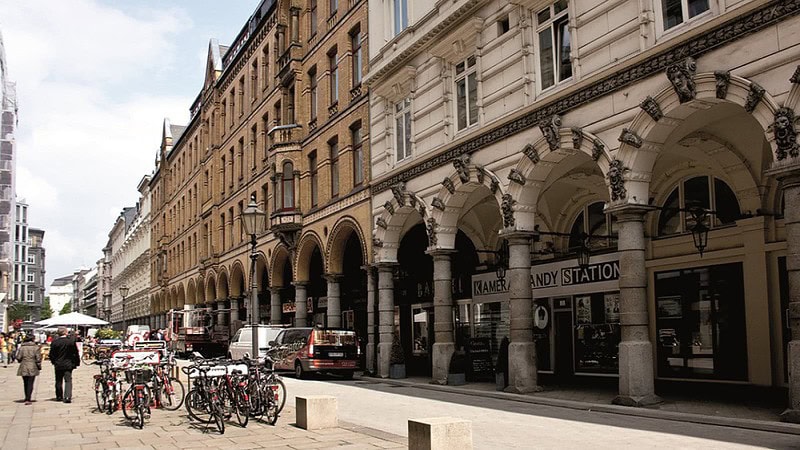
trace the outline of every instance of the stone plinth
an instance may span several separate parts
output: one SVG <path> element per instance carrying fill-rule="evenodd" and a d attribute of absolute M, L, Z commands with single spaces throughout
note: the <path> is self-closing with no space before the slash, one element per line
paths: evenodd
<path fill-rule="evenodd" d="M 408 419 L 408 450 L 468 450 L 473 448 L 471 422 L 466 420 L 450 417 L 441 417 L 437 418 Z"/>
<path fill-rule="evenodd" d="M 298 427 L 307 430 L 316 430 L 330 428 L 334 428 L 338 426 L 337 410 L 337 401 L 336 397 L 330 396 L 298 396 L 296 399 L 296 422 Z"/>

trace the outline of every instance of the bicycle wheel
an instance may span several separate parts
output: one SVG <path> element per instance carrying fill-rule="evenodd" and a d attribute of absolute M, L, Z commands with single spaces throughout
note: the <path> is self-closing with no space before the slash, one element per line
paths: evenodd
<path fill-rule="evenodd" d="M 103 379 L 96 379 L 95 382 L 94 388 L 96 396 L 96 402 L 98 411 L 103 412 L 106 410 L 105 404 L 107 400 L 107 395 L 105 387 L 105 383 Z"/>
<path fill-rule="evenodd" d="M 212 403 L 212 411 L 211 415 L 220 433 L 220 434 L 224 434 L 225 430 L 225 424 L 222 411 L 219 405 Z"/>
<path fill-rule="evenodd" d="M 264 398 L 262 394 L 262 391 L 257 383 L 251 380 L 248 385 L 248 397 L 250 404 L 250 416 L 257 420 L 258 420 L 264 415 L 265 407 Z"/>
<path fill-rule="evenodd" d="M 276 377 L 271 381 L 271 386 L 277 386 L 277 389 L 272 389 L 272 393 L 278 405 L 277 412 L 279 413 L 283 410 L 286 400 L 287 391 L 284 382 L 280 378 Z"/>
<path fill-rule="evenodd" d="M 145 418 L 145 411 L 146 407 L 145 403 L 145 399 L 138 399 L 139 404 L 137 406 L 137 417 L 135 423 L 134 421 L 134 426 L 140 428 L 138 429 L 143 429 L 144 422 Z"/>
<path fill-rule="evenodd" d="M 265 414 L 266 422 L 271 425 L 275 425 L 277 421 L 279 413 L 278 403 L 273 400 L 267 400 L 267 404 Z"/>
<path fill-rule="evenodd" d="M 244 390 L 244 387 L 240 387 L 235 390 L 233 402 L 235 411 L 237 417 L 237 421 L 241 427 L 246 427 L 249 421 L 249 400 Z"/>
<path fill-rule="evenodd" d="M 174 411 L 180 408 L 184 402 L 185 394 L 184 386 L 181 381 L 175 378 L 169 378 L 166 383 L 161 382 L 159 391 L 156 395 L 160 397 L 160 404 L 165 410 Z"/>
<path fill-rule="evenodd" d="M 185 405 L 190 418 L 198 421 L 208 423 L 213 419 L 210 417 L 211 409 L 206 398 L 203 393 L 196 389 L 191 389 L 186 397 Z"/>
<path fill-rule="evenodd" d="M 134 393 L 134 389 L 132 385 L 124 394 L 122 400 L 122 411 L 125 418 L 130 421 L 134 421 L 136 418 L 136 401 Z"/>

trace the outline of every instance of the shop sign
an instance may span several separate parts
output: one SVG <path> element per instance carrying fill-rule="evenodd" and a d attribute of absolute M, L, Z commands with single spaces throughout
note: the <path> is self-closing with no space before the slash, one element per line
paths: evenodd
<path fill-rule="evenodd" d="M 283 303 L 282 306 L 282 312 L 285 313 L 296 313 L 296 302 L 289 302 L 287 303 Z M 312 299 L 310 296 L 307 300 L 307 310 L 310 314 L 312 311 Z"/>
<path fill-rule="evenodd" d="M 498 279 L 494 271 L 486 273 L 478 274 L 472 276 L 472 292 L 474 301 L 504 301 L 509 299 L 509 291 L 510 285 L 508 276 L 504 279 Z"/>
<path fill-rule="evenodd" d="M 620 271 L 618 253 L 593 256 L 590 266 L 582 270 L 573 259 L 547 264 L 538 265 L 531 268 L 531 281 L 534 292 L 534 297 L 540 297 L 560 295 L 581 294 L 610 290 L 617 290 Z"/>

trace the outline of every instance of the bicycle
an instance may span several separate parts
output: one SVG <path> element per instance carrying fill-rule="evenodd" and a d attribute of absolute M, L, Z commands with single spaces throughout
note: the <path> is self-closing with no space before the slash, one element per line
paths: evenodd
<path fill-rule="evenodd" d="M 228 417 L 231 411 L 235 412 L 237 417 L 237 421 L 241 427 L 246 427 L 249 420 L 250 412 L 250 402 L 247 387 L 247 378 L 243 376 L 244 371 L 232 365 L 227 365 L 225 369 L 225 374 L 219 378 L 218 384 L 217 388 L 221 398 L 221 403 Z"/>
<path fill-rule="evenodd" d="M 261 364 L 260 360 L 245 360 L 249 367 L 249 378 L 248 382 L 251 405 L 251 415 L 259 421 L 266 414 L 266 420 L 270 425 L 274 425 L 285 403 L 285 397 L 286 389 L 284 383 L 274 371 L 266 368 L 266 362 L 272 364 L 272 360 L 268 355 L 264 361 L 264 371 L 268 372 L 268 375 L 262 376 Z"/>
<path fill-rule="evenodd" d="M 134 427 L 143 428 L 145 419 L 149 418 L 151 414 L 150 406 L 151 396 L 151 390 L 148 383 L 153 377 L 153 372 L 151 368 L 147 367 L 143 368 L 131 368 L 125 370 L 126 379 L 131 385 L 123 396 L 122 404 L 122 408 L 124 416 L 133 423 Z"/>
<path fill-rule="evenodd" d="M 186 396 L 185 405 L 190 418 L 204 423 L 208 426 L 211 422 L 214 422 L 221 435 L 225 433 L 225 426 L 221 402 L 216 384 L 207 373 L 213 369 L 209 366 L 196 362 L 194 365 L 185 367 L 181 369 L 187 376 L 191 377 L 194 372 L 196 374 L 191 388 Z"/>
<path fill-rule="evenodd" d="M 153 372 L 153 391 L 155 394 L 156 404 L 160 407 L 170 411 L 178 410 L 183 404 L 185 397 L 185 390 L 181 381 L 174 377 L 170 376 L 172 369 L 175 365 L 174 358 L 170 355 L 169 360 L 156 366 Z"/>
<path fill-rule="evenodd" d="M 94 375 L 94 388 L 96 396 L 96 402 L 99 411 L 111 415 L 120 406 L 121 398 L 121 381 L 119 375 L 118 368 L 114 367 L 112 360 L 106 359 L 93 362 L 94 365 L 99 365 L 101 372 L 99 375 Z"/>

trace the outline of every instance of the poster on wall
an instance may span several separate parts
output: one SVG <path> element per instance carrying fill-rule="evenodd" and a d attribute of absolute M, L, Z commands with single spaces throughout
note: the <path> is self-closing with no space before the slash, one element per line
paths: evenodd
<path fill-rule="evenodd" d="M 576 308 L 576 320 L 577 324 L 592 324 L 591 296 L 575 296 Z"/>
<path fill-rule="evenodd" d="M 604 295 L 604 302 L 606 323 L 619 323 L 619 293 L 609 293 Z"/>
<path fill-rule="evenodd" d="M 657 302 L 657 313 L 659 318 L 670 319 L 678 319 L 682 318 L 682 307 L 681 296 L 666 296 L 658 297 Z"/>

